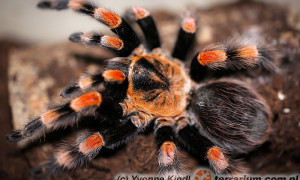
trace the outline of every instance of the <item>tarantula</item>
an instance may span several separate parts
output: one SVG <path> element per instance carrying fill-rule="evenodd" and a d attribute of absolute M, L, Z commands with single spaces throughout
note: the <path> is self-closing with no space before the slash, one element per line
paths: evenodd
<path fill-rule="evenodd" d="M 83 0 L 72 0 L 68 1 L 44 1 L 39 3 L 39 8 L 64 9 L 69 8 L 78 12 L 89 15 L 109 27 L 119 37 L 112 37 L 96 33 L 75 33 L 70 36 L 71 41 L 88 45 L 105 47 L 119 54 L 119 57 L 109 59 L 105 72 L 89 75 L 66 87 L 60 95 L 64 98 L 70 98 L 68 102 L 50 109 L 25 125 L 24 129 L 12 131 L 7 137 L 8 142 L 16 142 L 28 138 L 39 137 L 48 131 L 76 124 L 82 117 L 91 116 L 98 121 L 100 125 L 86 135 L 78 138 L 76 143 L 63 146 L 57 151 L 49 161 L 34 169 L 36 173 L 49 174 L 64 170 L 74 169 L 92 161 L 102 147 L 114 148 L 127 142 L 152 123 L 158 150 L 158 168 L 161 173 L 180 172 L 180 164 L 178 158 L 178 145 L 182 145 L 190 152 L 207 161 L 212 169 L 217 173 L 232 173 L 240 170 L 240 162 L 235 156 L 248 152 L 264 141 L 271 124 L 271 114 L 270 109 L 263 98 L 252 89 L 240 81 L 229 79 L 209 80 L 210 74 L 216 72 L 235 71 L 257 67 L 273 68 L 272 59 L 268 49 L 262 46 L 237 39 L 233 39 L 227 43 L 210 45 L 198 53 L 193 59 L 188 73 L 186 57 L 190 48 L 193 43 L 197 29 L 196 18 L 192 13 L 186 13 L 182 20 L 176 43 L 171 56 L 162 51 L 159 34 L 151 14 L 146 10 L 140 7 L 132 7 L 131 13 L 143 32 L 146 41 L 145 48 L 141 43 L 136 33 L 124 19 L 114 13 Z"/>

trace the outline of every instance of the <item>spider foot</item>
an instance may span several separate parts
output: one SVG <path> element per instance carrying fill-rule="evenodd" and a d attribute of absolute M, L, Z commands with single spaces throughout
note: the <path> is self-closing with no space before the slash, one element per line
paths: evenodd
<path fill-rule="evenodd" d="M 64 89 L 61 93 L 60 96 L 64 98 L 70 98 L 73 96 L 71 95 L 78 94 L 82 93 L 82 91 L 79 86 L 78 83 L 73 83 L 71 84 Z"/>
<path fill-rule="evenodd" d="M 31 121 L 27 124 L 25 126 L 23 130 L 15 130 L 8 134 L 7 137 L 6 136 L 8 142 L 18 142 L 28 137 L 30 137 L 38 132 L 42 129 L 44 128 L 44 126 L 39 117 Z"/>
<path fill-rule="evenodd" d="M 7 141 L 10 142 L 18 142 L 24 139 L 25 138 L 27 137 L 24 137 L 21 130 L 16 130 L 14 131 L 13 131 L 6 136 Z"/>
<path fill-rule="evenodd" d="M 123 53 L 120 51 L 123 51 L 124 44 L 122 40 L 118 38 L 100 34 L 101 33 L 86 33 L 78 32 L 70 35 L 69 40 L 73 42 L 80 43 L 91 46 L 98 46 L 103 47 L 107 49 L 109 49 L 115 52 L 116 51 L 119 53 Z"/>
<path fill-rule="evenodd" d="M 179 164 L 178 157 L 177 159 L 178 152 L 177 148 L 174 142 L 169 141 L 165 141 L 161 146 L 159 152 L 158 162 L 159 166 L 159 173 L 162 174 L 168 173 L 169 174 L 173 174 L 181 171 Z"/>
<path fill-rule="evenodd" d="M 158 146 L 158 169 L 160 174 L 177 174 L 181 172 L 179 157 L 179 152 L 176 143 L 176 139 L 174 129 L 174 122 L 172 118 L 167 118 L 165 119 L 159 119 L 156 121 L 155 134 L 156 142 Z"/>
<path fill-rule="evenodd" d="M 43 1 L 38 3 L 37 6 L 38 8 L 45 9 L 52 9 L 61 10 L 66 9 L 68 8 L 68 4 L 69 2 L 65 0 L 66 1 Z"/>
<path fill-rule="evenodd" d="M 188 11 L 184 16 L 184 17 L 182 20 L 180 28 L 178 34 L 175 46 L 174 47 L 172 54 L 172 57 L 177 58 L 183 61 L 185 61 L 188 53 L 195 40 L 195 37 L 197 29 L 197 19 L 196 19 L 193 11 Z"/>
<path fill-rule="evenodd" d="M 49 110 L 38 117 L 31 121 L 26 124 L 23 130 L 19 130 L 13 131 L 7 135 L 7 142 L 15 142 L 20 141 L 26 138 L 38 137 L 44 134 L 47 129 L 51 129 L 51 130 L 60 128 L 70 126 L 78 122 L 79 118 L 83 116 L 87 116 L 90 114 L 94 113 L 97 108 L 99 108 L 102 102 L 102 94 L 96 91 L 91 91 L 91 92 L 84 94 L 80 97 L 76 98 L 65 104 Z"/>

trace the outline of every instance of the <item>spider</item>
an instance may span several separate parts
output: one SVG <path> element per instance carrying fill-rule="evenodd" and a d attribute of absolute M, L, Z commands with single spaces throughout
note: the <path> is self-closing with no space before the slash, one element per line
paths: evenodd
<path fill-rule="evenodd" d="M 87 45 L 104 47 L 115 52 L 120 56 L 108 60 L 106 69 L 102 72 L 95 74 L 91 74 L 68 86 L 62 91 L 61 96 L 68 99 L 67 103 L 49 109 L 38 117 L 27 123 L 22 130 L 16 130 L 7 135 L 7 141 L 16 142 L 29 138 L 36 138 L 42 136 L 45 132 L 74 125 L 84 117 L 91 116 L 97 120 L 98 126 L 85 135 L 79 137 L 75 143 L 65 145 L 58 149 L 49 161 L 33 169 L 32 174 L 37 175 L 48 175 L 62 171 L 78 168 L 92 161 L 96 156 L 102 147 L 112 149 L 127 142 L 152 124 L 158 151 L 158 169 L 160 173 L 178 173 L 182 170 L 179 158 L 179 146 L 183 147 L 200 159 L 206 160 L 215 173 L 233 173 L 243 171 L 241 162 L 237 156 L 248 152 L 264 142 L 271 127 L 271 116 L 270 108 L 262 97 L 241 81 L 226 78 L 213 80 L 211 74 L 216 72 L 231 71 L 236 71 L 258 67 L 273 68 L 272 57 L 269 50 L 264 46 L 234 38 L 228 42 L 210 45 L 197 53 L 191 61 L 189 69 L 186 57 L 193 43 L 197 29 L 196 17 L 191 13 L 186 13 L 182 19 L 177 39 L 173 51 L 170 55 L 162 50 L 158 31 L 150 12 L 140 7 L 133 7 L 129 12 L 142 30 L 146 42 L 144 46 L 135 32 L 123 18 L 112 12 L 83 0 L 72 0 L 68 1 L 44 1 L 39 3 L 37 7 L 61 10 L 69 8 L 80 13 L 87 14 L 110 28 L 118 37 L 114 37 L 96 33 L 75 33 L 70 36 L 71 41 Z"/>

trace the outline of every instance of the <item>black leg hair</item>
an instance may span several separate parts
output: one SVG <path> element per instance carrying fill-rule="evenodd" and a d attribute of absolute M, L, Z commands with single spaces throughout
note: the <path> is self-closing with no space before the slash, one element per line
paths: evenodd
<path fill-rule="evenodd" d="M 132 11 L 138 24 L 141 28 L 144 34 L 147 44 L 147 48 L 151 51 L 156 48 L 158 48 L 161 46 L 159 34 L 156 26 L 152 16 L 151 15 L 149 11 L 140 7 L 134 7 L 133 6 Z"/>
<path fill-rule="evenodd" d="M 120 91 L 120 89 L 124 89 L 124 91 L 126 91 L 127 83 L 125 82 L 126 78 L 125 74 L 121 71 L 116 69 L 107 69 L 102 73 L 86 76 L 77 82 L 71 84 L 64 89 L 60 95 L 61 97 L 65 98 L 69 98 L 82 93 L 86 91 L 95 90 L 99 92 L 106 92 L 104 91 L 110 89 L 114 89 L 121 88 L 114 93 L 116 94 L 114 95 L 119 94 L 116 92 Z M 120 63 L 116 63 L 119 65 L 119 69 L 124 69 L 120 66 L 123 65 Z M 114 63 L 110 63 L 109 67 Z"/>
<path fill-rule="evenodd" d="M 61 0 L 59 1 L 42 1 L 37 4 L 38 7 L 42 9 L 50 9 L 63 10 L 68 8 L 69 0 Z"/>
<path fill-rule="evenodd" d="M 200 134 L 198 128 L 197 128 L 193 126 L 186 125 L 186 126 L 178 131 L 178 139 L 180 143 L 184 145 L 188 150 L 190 152 L 196 155 L 201 159 L 208 160 L 209 163 L 211 168 L 217 173 L 221 173 L 226 172 L 228 168 L 230 165 L 228 159 L 224 153 L 224 150 L 223 150 L 215 145 L 208 139 Z"/>
<path fill-rule="evenodd" d="M 160 120 L 156 120 L 155 131 L 155 137 L 158 150 L 158 167 L 159 173 L 164 174 L 169 173 L 167 174 L 173 173 L 177 173 L 181 172 L 180 165 L 180 163 L 178 159 L 178 149 L 175 140 L 174 124 L 171 124 L 173 120 L 159 119 Z"/>
<path fill-rule="evenodd" d="M 124 44 L 122 40 L 115 37 L 108 36 L 97 33 L 85 33 L 79 32 L 77 33 L 73 33 L 69 38 L 70 41 L 84 44 L 90 46 L 94 46 L 103 47 L 112 51 L 116 53 L 120 56 L 126 56 L 130 54 L 131 52 L 129 48 L 126 46 L 125 48 Z"/>
<path fill-rule="evenodd" d="M 96 109 L 99 108 L 102 102 L 102 95 L 98 92 L 92 91 L 72 100 L 65 104 L 51 109 L 44 113 L 40 116 L 26 124 L 23 130 L 16 130 L 7 135 L 7 142 L 15 142 L 20 141 L 26 138 L 34 137 L 38 137 L 44 134 L 46 130 L 50 129 L 51 130 L 59 128 L 62 128 L 76 124 L 80 118 L 80 117 L 94 114 Z"/>
<path fill-rule="evenodd" d="M 97 7 L 93 4 L 89 2 L 82 0 L 70 0 L 68 4 L 69 8 L 80 13 L 86 14 L 93 17 L 94 18 L 110 28 L 111 30 L 121 38 L 127 51 L 123 50 L 121 55 L 127 56 L 137 47 L 140 45 L 140 41 L 137 35 L 134 31 L 128 24 L 126 21 L 116 14 L 109 11 L 103 8 L 99 8 Z M 43 1 L 38 4 L 38 7 L 47 8 L 52 8 L 56 9 L 57 6 L 51 6 L 51 4 L 62 4 L 66 2 L 63 2 L 60 3 L 56 1 Z"/>
<path fill-rule="evenodd" d="M 98 86 L 105 81 L 103 77 L 101 72 L 100 74 L 97 74 L 85 77 L 77 82 L 73 83 L 68 86 L 61 92 L 60 96 L 64 98 L 69 98 L 77 95 L 82 93 L 84 91 L 88 89 L 93 88 Z M 100 88 L 96 90 L 100 91 L 102 89 Z"/>
<path fill-rule="evenodd" d="M 272 72 L 272 71 L 276 70 L 276 66 L 272 63 L 273 59 L 272 51 L 266 47 L 253 43 L 246 39 L 240 39 L 235 37 L 229 40 L 224 44 L 212 44 L 205 48 L 194 57 L 192 61 L 190 71 L 190 75 L 192 79 L 198 82 L 204 80 L 209 74 L 209 72 L 214 72 L 228 70 L 235 71 L 243 69 L 249 69 L 254 68 L 258 66 L 262 67 Z"/>
<path fill-rule="evenodd" d="M 37 118 L 25 125 L 24 130 L 17 130 L 12 132 L 7 136 L 7 140 L 10 142 L 20 141 L 26 138 L 34 136 L 37 137 L 43 134 L 48 129 L 52 129 L 64 127 L 71 125 L 76 124 L 80 117 L 88 115 L 92 115 L 101 117 L 101 114 L 108 115 L 115 117 L 121 117 L 123 114 L 123 109 L 119 104 L 125 97 L 128 84 L 125 80 L 126 78 L 125 74 L 120 70 L 114 69 L 107 69 L 101 74 L 91 76 L 83 79 L 77 83 L 73 83 L 64 90 L 62 94 L 65 97 L 69 97 L 76 94 L 89 90 L 90 92 L 84 94 L 63 105 L 52 108 Z M 111 68 L 117 66 L 121 69 L 124 69 L 123 65 L 129 63 L 124 59 L 117 58 L 109 64 L 108 68 Z M 126 75 L 129 72 L 125 71 Z"/>
<path fill-rule="evenodd" d="M 210 72 L 207 66 L 204 66 L 200 64 L 199 63 L 197 60 L 197 56 L 195 56 L 191 63 L 190 69 L 190 73 L 189 73 L 191 78 L 195 81 L 198 82 L 202 81 L 208 77 Z"/>
<path fill-rule="evenodd" d="M 127 50 L 128 48 L 128 51 L 124 51 L 124 53 L 121 54 L 125 57 L 129 55 L 129 53 L 126 54 L 125 52 L 131 52 L 140 45 L 140 41 L 138 37 L 131 27 L 124 21 L 126 20 L 122 20 L 121 24 L 118 27 L 110 29 L 115 33 L 122 39 L 124 43 L 124 48 L 125 46 Z"/>
<path fill-rule="evenodd" d="M 47 176 L 54 175 L 61 172 L 65 170 L 72 170 L 84 166 L 88 165 L 95 157 L 104 144 L 103 138 L 97 131 L 93 133 L 89 133 L 88 135 L 77 138 L 77 143 L 73 145 L 71 144 L 66 144 L 60 147 L 50 159 L 50 160 L 44 163 L 32 168 L 30 171 L 31 176 L 35 178 L 46 178 Z"/>
<path fill-rule="evenodd" d="M 82 90 L 79 85 L 78 82 L 75 82 L 71 84 L 64 88 L 60 95 L 63 98 L 71 98 L 71 97 L 79 94 L 82 93 Z"/>
<path fill-rule="evenodd" d="M 191 12 L 190 12 L 186 14 L 186 15 L 183 19 L 181 23 L 181 24 L 176 42 L 175 46 L 172 53 L 172 57 L 177 58 L 183 61 L 187 60 L 186 59 L 186 56 L 192 45 L 194 43 L 196 31 L 197 31 L 196 24 L 196 20 L 192 15 L 191 17 Z"/>
<path fill-rule="evenodd" d="M 92 160 L 96 157 L 102 147 L 105 147 L 111 149 L 116 147 L 122 144 L 127 142 L 138 133 L 138 128 L 131 123 L 130 119 L 126 119 L 128 120 L 123 120 L 124 122 L 119 124 L 115 126 L 111 126 L 106 124 L 101 123 L 100 125 L 101 129 L 99 131 L 95 131 L 84 136 L 78 137 L 76 145 L 65 145 L 59 149 L 49 161 L 43 164 L 31 169 L 31 175 L 34 177 L 41 178 L 58 173 L 64 170 L 72 170 L 90 164 Z"/>

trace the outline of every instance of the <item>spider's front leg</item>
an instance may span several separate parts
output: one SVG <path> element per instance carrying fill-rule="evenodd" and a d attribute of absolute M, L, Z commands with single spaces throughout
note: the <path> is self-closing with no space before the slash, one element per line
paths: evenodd
<path fill-rule="evenodd" d="M 152 116 L 142 112 L 138 112 L 132 105 L 130 101 L 125 100 L 118 105 L 120 105 L 123 116 L 119 118 L 108 117 L 108 121 L 102 121 L 99 123 L 99 127 L 95 127 L 93 132 L 89 133 L 84 136 L 79 137 L 74 145 L 66 145 L 60 148 L 49 161 L 32 169 L 31 174 L 35 177 L 43 177 L 57 173 L 63 170 L 72 170 L 81 167 L 90 163 L 96 156 L 101 148 L 104 147 L 111 149 L 117 147 L 122 144 L 126 143 L 147 126 L 152 119 Z"/>
<path fill-rule="evenodd" d="M 55 9 L 60 10 L 69 8 L 79 13 L 85 14 L 92 17 L 110 28 L 112 32 L 119 36 L 120 39 L 116 38 L 117 37 L 104 36 L 98 33 L 75 33 L 70 36 L 70 40 L 76 42 L 82 43 L 88 45 L 92 45 L 96 46 L 100 45 L 108 48 L 118 52 L 120 55 L 125 57 L 131 54 L 134 49 L 140 45 L 140 41 L 137 35 L 134 31 L 128 24 L 125 20 L 118 15 L 103 8 L 95 6 L 94 4 L 83 0 L 65 0 L 61 1 L 59 0 L 49 1 L 41 1 L 37 6 L 44 9 Z"/>
<path fill-rule="evenodd" d="M 50 161 L 33 169 L 31 172 L 34 177 L 43 177 L 60 171 L 61 170 L 71 170 L 82 166 L 90 162 L 98 153 L 102 147 L 113 148 L 125 143 L 129 140 L 152 121 L 152 116 L 137 110 L 130 101 L 123 98 L 122 101 L 116 98 L 121 96 L 122 92 L 126 94 L 126 89 L 119 87 L 123 85 L 126 86 L 126 81 L 123 83 L 113 84 L 120 79 L 115 73 L 105 73 L 108 71 L 122 73 L 118 70 L 107 70 L 103 72 L 104 76 L 104 86 L 101 92 L 95 91 L 91 91 L 71 100 L 70 102 L 61 106 L 50 110 L 39 117 L 35 120 L 28 123 L 22 131 L 14 131 L 8 135 L 8 141 L 13 142 L 22 140 L 29 137 L 36 136 L 41 132 L 47 129 L 58 128 L 74 124 L 81 116 L 88 115 L 92 115 L 99 120 L 99 126 L 95 127 L 93 132 L 79 138 L 78 139 L 76 144 L 64 146 L 57 151 Z M 123 78 L 122 82 L 125 80 L 126 76 L 123 74 Z M 112 96 L 112 94 L 120 94 L 118 95 Z M 104 119 L 100 118 L 102 116 L 106 117 Z"/>
<path fill-rule="evenodd" d="M 51 130 L 68 126 L 75 124 L 82 116 L 93 115 L 97 112 L 103 112 L 107 109 L 109 109 L 108 113 L 112 111 L 114 115 L 119 114 L 119 116 L 122 116 L 122 107 L 116 102 L 110 99 L 115 97 L 111 96 L 112 93 L 118 94 L 122 94 L 123 93 L 112 92 L 106 89 L 102 91 L 91 91 L 84 94 L 78 97 L 73 99 L 67 103 L 48 110 L 40 116 L 26 124 L 23 130 L 16 130 L 7 135 L 7 141 L 11 142 L 15 142 L 23 140 L 23 139 L 35 136 L 36 137 L 43 135 L 46 130 Z M 126 77 L 121 71 L 117 70 L 108 70 L 104 72 L 105 76 L 104 83 L 107 79 L 108 87 L 110 82 L 120 81 L 124 81 Z M 122 77 L 118 76 L 122 74 Z M 115 113 L 119 111 L 121 113 Z M 101 104 L 105 104 L 104 106 Z M 109 108 L 106 107 L 109 106 Z"/>
<path fill-rule="evenodd" d="M 101 106 L 102 100 L 102 95 L 98 92 L 92 91 L 72 100 L 67 103 L 49 110 L 25 125 L 24 129 L 20 130 L 16 130 L 7 135 L 7 142 L 17 142 L 22 140 L 26 138 L 37 137 L 42 136 L 46 130 L 51 129 L 55 129 L 69 126 L 74 124 L 78 122 L 79 118 L 86 115 L 94 113 L 97 108 Z"/>
<path fill-rule="evenodd" d="M 121 144 L 125 143 L 133 137 L 138 132 L 138 128 L 133 124 L 130 117 L 122 119 L 120 123 L 116 125 L 112 125 L 108 123 L 101 123 L 99 130 L 94 131 L 87 134 L 78 138 L 75 144 L 71 145 L 69 144 L 61 147 L 52 157 L 49 161 L 36 167 L 31 169 L 31 175 L 34 177 L 43 177 L 55 174 L 60 172 L 64 170 L 72 170 L 86 165 L 90 163 L 97 155 L 102 147 L 105 147 L 111 149 L 116 147 Z"/>

